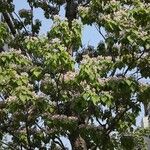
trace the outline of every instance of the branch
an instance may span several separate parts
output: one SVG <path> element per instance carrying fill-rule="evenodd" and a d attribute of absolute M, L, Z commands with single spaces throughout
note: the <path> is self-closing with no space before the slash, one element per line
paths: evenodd
<path fill-rule="evenodd" d="M 0 94 L 0 97 L 2 100 L 3 101 L 6 99 Z"/>
<path fill-rule="evenodd" d="M 81 6 L 86 7 L 89 3 L 90 5 L 90 0 L 88 0 L 88 1 L 81 5 Z"/>
<path fill-rule="evenodd" d="M 138 57 L 134 60 L 132 61 L 135 62 L 137 61 L 144 55 L 145 51 L 143 50 L 140 55 L 139 57 Z M 125 71 L 124 74 L 125 76 L 127 72 L 128 72 L 132 65 L 132 62 Z M 133 57 L 133 59 L 134 59 L 134 58 Z"/>
<path fill-rule="evenodd" d="M 115 75 L 117 68 L 114 68 L 111 73 L 110 76 L 113 77 Z"/>
<path fill-rule="evenodd" d="M 103 35 L 101 31 L 101 27 L 97 27 L 95 24 L 95 27 L 100 34 L 103 38 L 105 41 L 106 39 L 104 35 Z"/>
<path fill-rule="evenodd" d="M 28 32 L 24 24 L 16 12 L 14 12 L 14 13 L 21 23 L 26 33 L 28 34 Z"/>
<path fill-rule="evenodd" d="M 12 130 L 8 130 L 8 131 L 11 135 L 17 139 L 18 145 L 20 141 L 20 139 L 14 134 L 16 133 L 12 132 Z M 20 143 L 21 147 L 25 147 L 23 148 L 27 149 L 27 146 L 23 143 L 22 142 Z M 16 149 L 17 148 L 13 149 L 16 150 Z M 0 140 L 0 142 L 1 142 L 1 141 Z"/>
<path fill-rule="evenodd" d="M 137 70 L 131 74 L 132 76 L 136 74 L 138 74 L 140 69 L 137 68 Z"/>
<path fill-rule="evenodd" d="M 57 94 L 57 99 L 56 103 L 59 115 L 61 113 L 60 110 L 59 103 L 58 103 L 60 96 L 60 92 L 61 90 L 59 88 L 59 83 L 58 83 L 61 76 L 61 73 L 60 73 L 58 78 L 56 79 L 55 77 L 56 81 L 55 79 L 56 84 Z"/>
<path fill-rule="evenodd" d="M 1 109 L 5 108 L 6 104 L 6 102 L 5 101 L 1 101 L 0 99 L 0 109 Z"/>
<path fill-rule="evenodd" d="M 60 145 L 62 149 L 62 150 L 66 150 L 66 148 L 63 143 L 61 139 L 58 137 L 55 138 L 58 139 L 59 143 L 60 141 Z"/>
<path fill-rule="evenodd" d="M 62 142 L 61 140 L 59 141 L 59 142 L 54 139 L 52 139 L 53 142 L 58 145 L 62 148 L 62 150 L 66 150 L 66 147 L 63 144 L 61 144 Z M 58 139 L 57 137 L 56 137 Z M 60 141 L 61 141 L 61 142 Z M 60 143 L 59 143 L 60 142 Z"/>
<path fill-rule="evenodd" d="M 10 148 L 11 150 L 15 150 L 17 149 L 12 146 L 2 141 L 0 141 L 0 143 L 5 145 L 9 147 L 7 148 Z"/>
<path fill-rule="evenodd" d="M 10 30 L 14 37 L 16 36 L 17 32 L 16 33 L 14 22 L 13 24 L 12 18 L 10 14 L 6 12 L 3 12 L 2 15 L 4 16 L 4 20 L 5 20 Z M 29 59 L 29 57 L 26 52 L 26 50 L 24 50 L 22 46 L 21 47 L 21 43 L 19 46 L 21 50 L 22 54 L 26 55 L 28 57 Z"/>
<path fill-rule="evenodd" d="M 7 12 L 3 12 L 2 15 L 4 16 L 4 20 L 5 20 L 10 30 L 14 37 L 15 37 L 16 33 L 15 27 L 11 17 L 9 13 Z"/>
<path fill-rule="evenodd" d="M 144 77 L 140 77 L 136 80 L 138 81 Z"/>
<path fill-rule="evenodd" d="M 130 67 L 129 65 L 123 74 L 125 76 L 131 67 L 131 64 Z"/>
<path fill-rule="evenodd" d="M 97 123 L 98 122 L 100 126 L 104 127 L 106 125 L 104 125 L 99 121 L 97 117 L 96 118 Z"/>
<path fill-rule="evenodd" d="M 33 21 L 33 16 L 34 18 L 33 13 L 33 6 L 29 1 L 29 5 L 31 9 L 31 26 L 32 36 L 34 36 L 33 27 L 34 26 Z"/>
<path fill-rule="evenodd" d="M 25 116 L 25 126 L 26 130 L 27 138 L 29 149 L 32 149 L 31 145 L 30 134 L 28 127 L 28 110 L 27 112 L 27 116 Z M 26 107 L 26 109 L 27 109 L 27 108 Z"/>
<path fill-rule="evenodd" d="M 116 115 L 112 121 L 112 122 L 108 128 L 107 129 L 107 135 L 109 135 L 109 134 L 113 129 L 114 131 L 114 128 L 116 124 L 124 115 L 127 111 L 131 109 L 131 107 L 127 108 L 127 106 L 123 112 Z"/>

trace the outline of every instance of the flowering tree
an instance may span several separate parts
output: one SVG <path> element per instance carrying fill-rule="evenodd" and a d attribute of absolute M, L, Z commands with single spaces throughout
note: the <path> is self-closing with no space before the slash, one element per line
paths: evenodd
<path fill-rule="evenodd" d="M 54 150 L 58 149 L 89 150 L 100 149 L 104 150 L 123 149 L 145 149 L 143 136 L 150 135 L 149 129 L 133 129 L 136 124 L 136 118 L 141 110 L 141 104 L 145 105 L 145 115 L 148 115 L 148 106 L 150 98 L 150 84 L 143 84 L 142 79 L 147 80 L 150 76 L 150 39 L 149 32 L 150 26 L 149 22 L 150 18 L 150 3 L 146 0 L 66 0 L 27 0 L 30 10 L 23 9 L 17 14 L 14 10 L 14 5 L 12 0 L 1 0 L 0 10 L 4 19 L 4 23 L 0 23 L 0 45 L 1 49 L 0 58 L 0 136 L 0 145 L 1 149 L 13 149 L 24 150 L 41 149 L 39 150 L 50 149 Z M 95 25 L 103 39 L 96 48 L 89 46 L 86 48 L 82 49 L 82 29 L 84 24 Z M 45 37 L 39 35 L 41 23 L 38 19 L 34 20 L 34 9 L 41 8 L 46 18 L 53 20 L 53 25 Z M 59 15 L 59 9 L 65 5 L 65 10 L 66 19 L 62 19 Z M 5 52 L 3 48 L 4 44 L 8 44 L 9 50 Z M 74 67 L 76 63 L 79 67 Z M 65 140 L 69 142 L 65 145 Z M 103 34 L 101 28 L 105 31 Z"/>

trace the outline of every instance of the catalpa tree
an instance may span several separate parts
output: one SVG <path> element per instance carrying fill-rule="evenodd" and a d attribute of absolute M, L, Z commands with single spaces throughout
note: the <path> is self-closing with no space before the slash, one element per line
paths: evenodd
<path fill-rule="evenodd" d="M 141 104 L 145 106 L 145 115 L 148 116 L 148 107 L 150 99 L 150 84 L 145 83 L 149 81 L 150 73 L 150 37 L 149 33 L 150 29 L 150 4 L 148 0 L 27 0 L 30 9 L 23 9 L 15 13 L 15 0 L 0 0 L 0 11 L 2 15 L 2 21 L 0 25 L 0 97 L 0 149 L 17 150 L 33 150 L 35 149 L 44 150 L 48 149 L 55 150 L 59 149 L 64 150 L 113 150 L 146 149 L 144 138 L 150 134 L 150 129 L 144 129 L 136 128 L 136 119 L 141 111 Z M 82 46 L 82 30 L 85 25 L 92 25 L 96 27 L 101 39 L 97 47 L 88 46 L 84 48 Z M 41 8 L 46 19 L 52 20 L 53 24 L 45 36 L 39 34 L 40 28 L 42 24 L 40 20 L 34 18 L 34 11 Z M 64 8 L 65 18 L 60 13 L 60 8 Z"/>

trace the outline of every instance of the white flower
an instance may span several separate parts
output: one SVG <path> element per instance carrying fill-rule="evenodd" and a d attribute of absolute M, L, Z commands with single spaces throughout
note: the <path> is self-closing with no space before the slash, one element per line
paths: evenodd
<path fill-rule="evenodd" d="M 54 15 L 54 20 L 61 20 L 61 17 L 58 15 Z"/>
<path fill-rule="evenodd" d="M 27 76 L 28 78 L 28 74 L 26 72 L 23 72 L 22 71 L 21 76 Z"/>
<path fill-rule="evenodd" d="M 72 72 L 71 71 L 67 72 L 64 76 L 64 80 L 74 80 L 75 76 L 76 76 L 76 72 Z"/>
<path fill-rule="evenodd" d="M 59 38 L 54 38 L 54 40 L 53 38 L 51 42 L 54 43 L 60 43 L 61 42 Z"/>
<path fill-rule="evenodd" d="M 8 102 L 15 101 L 17 97 L 15 96 L 9 96 L 8 100 L 7 98 Z"/>

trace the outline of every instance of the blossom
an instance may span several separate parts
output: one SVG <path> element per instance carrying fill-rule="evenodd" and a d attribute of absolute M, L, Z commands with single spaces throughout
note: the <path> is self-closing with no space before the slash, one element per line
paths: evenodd
<path fill-rule="evenodd" d="M 64 76 L 64 80 L 74 80 L 75 76 L 76 76 L 76 72 L 72 72 L 71 71 L 67 72 Z"/>
<path fill-rule="evenodd" d="M 61 20 L 61 17 L 58 15 L 54 15 L 54 20 L 59 21 L 57 20 Z"/>
<path fill-rule="evenodd" d="M 54 40 L 53 38 L 51 42 L 54 43 L 60 43 L 61 42 L 59 38 L 54 38 Z"/>
<path fill-rule="evenodd" d="M 27 76 L 28 78 L 28 74 L 26 72 L 23 72 L 22 71 L 21 76 Z"/>
<path fill-rule="evenodd" d="M 9 102 L 15 101 L 17 97 L 15 96 L 8 96 L 10 97 L 6 100 Z"/>

